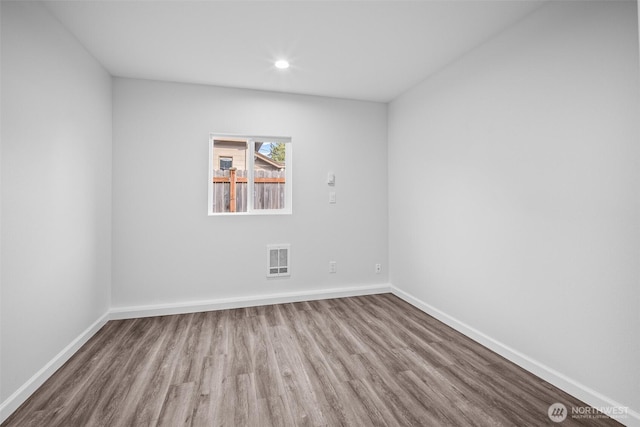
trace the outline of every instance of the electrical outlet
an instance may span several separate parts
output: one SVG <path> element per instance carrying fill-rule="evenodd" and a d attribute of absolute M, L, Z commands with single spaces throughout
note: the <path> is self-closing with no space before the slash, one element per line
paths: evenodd
<path fill-rule="evenodd" d="M 337 265 L 336 261 L 330 261 L 329 264 L 329 273 L 336 273 L 337 271 Z"/>
<path fill-rule="evenodd" d="M 381 265 L 382 264 L 378 263 L 376 264 L 375 265 L 375 273 L 377 274 L 381 273 Z"/>

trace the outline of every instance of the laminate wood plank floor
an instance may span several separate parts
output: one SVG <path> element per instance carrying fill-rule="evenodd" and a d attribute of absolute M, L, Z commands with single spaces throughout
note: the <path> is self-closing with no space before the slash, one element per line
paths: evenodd
<path fill-rule="evenodd" d="M 110 321 L 1 425 L 5 426 L 67 426 L 488 426 L 528 426 L 557 425 L 548 418 L 548 406 L 559 401 L 567 407 L 570 415 L 561 425 L 620 426 L 610 418 L 573 419 L 570 411 L 587 405 L 515 365 L 389 293 L 377 295 L 115 321 Z"/>

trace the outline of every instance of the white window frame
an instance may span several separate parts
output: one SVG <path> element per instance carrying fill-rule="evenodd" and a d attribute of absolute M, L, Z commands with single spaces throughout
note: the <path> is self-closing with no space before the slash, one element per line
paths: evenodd
<path fill-rule="evenodd" d="M 292 214 L 292 195 L 293 189 L 292 174 L 292 156 L 293 146 L 291 137 L 277 136 L 268 136 L 220 133 L 211 133 L 209 139 L 208 174 L 208 205 L 207 210 L 209 216 L 226 216 L 230 215 L 234 216 L 253 215 L 288 215 Z M 247 179 L 248 183 L 247 198 L 247 212 L 212 212 L 213 196 L 213 175 L 214 141 L 219 139 L 228 139 L 240 141 L 245 140 L 247 144 Z M 285 208 L 281 209 L 254 209 L 254 170 L 255 142 L 268 142 L 283 143 L 287 144 L 285 162 Z"/>

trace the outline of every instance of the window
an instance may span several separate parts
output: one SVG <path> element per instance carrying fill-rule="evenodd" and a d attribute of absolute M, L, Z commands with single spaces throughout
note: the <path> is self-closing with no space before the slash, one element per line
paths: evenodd
<path fill-rule="evenodd" d="M 232 168 L 233 164 L 233 158 L 231 157 L 223 157 L 221 156 L 219 160 L 219 169 L 222 170 L 228 170 Z"/>
<path fill-rule="evenodd" d="M 209 144 L 209 205 L 208 209 L 209 215 L 230 214 L 289 214 L 292 210 L 292 198 L 291 137 L 268 137 L 218 134 L 211 134 Z"/>

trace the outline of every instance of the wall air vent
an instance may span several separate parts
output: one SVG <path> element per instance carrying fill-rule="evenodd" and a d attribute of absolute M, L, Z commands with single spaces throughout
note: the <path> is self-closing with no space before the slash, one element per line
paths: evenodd
<path fill-rule="evenodd" d="M 280 244 L 276 245 L 267 245 L 267 277 L 279 277 L 290 276 L 290 244 Z"/>

